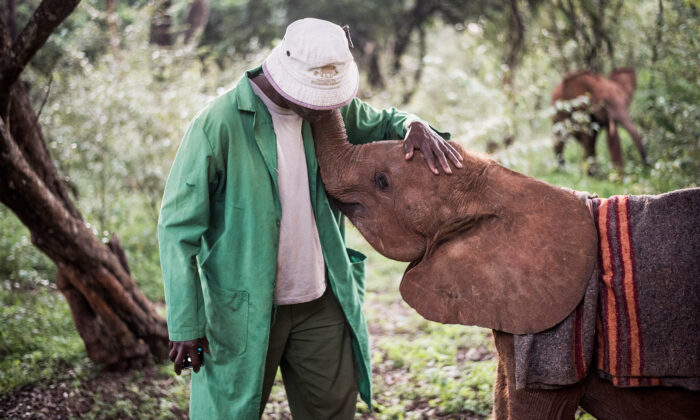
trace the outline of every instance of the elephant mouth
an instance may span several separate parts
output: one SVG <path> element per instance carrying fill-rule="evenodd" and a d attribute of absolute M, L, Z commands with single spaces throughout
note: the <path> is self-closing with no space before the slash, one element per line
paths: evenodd
<path fill-rule="evenodd" d="M 331 200 L 335 206 L 344 214 L 349 217 L 352 218 L 356 216 L 365 210 L 365 207 L 361 203 L 357 202 L 343 202 L 336 199 Z"/>

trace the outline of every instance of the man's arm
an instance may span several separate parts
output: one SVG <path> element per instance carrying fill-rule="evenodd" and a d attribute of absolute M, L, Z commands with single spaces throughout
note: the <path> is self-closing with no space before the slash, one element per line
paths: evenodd
<path fill-rule="evenodd" d="M 171 358 L 175 363 L 175 370 L 179 374 L 182 360 L 186 354 L 193 352 L 190 356 L 196 372 L 199 368 L 199 359 L 195 349 L 201 339 L 205 339 L 205 325 L 203 299 L 196 257 L 200 250 L 202 236 L 209 226 L 210 192 L 215 188 L 216 176 L 215 161 L 212 147 L 198 121 L 196 119 L 190 126 L 179 148 L 166 183 L 158 225 L 158 234 L 161 262 L 165 291 L 169 337 L 173 344 L 171 348 Z M 182 342 L 192 344 L 183 347 Z"/>
<path fill-rule="evenodd" d="M 448 143 L 444 141 L 450 139 L 450 134 L 446 132 L 439 132 L 416 116 L 393 108 L 379 110 L 356 98 L 340 110 L 344 120 L 349 141 L 354 144 L 366 143 L 379 140 L 404 139 L 404 147 L 407 160 L 412 158 L 414 149 L 421 149 L 433 174 L 439 174 L 437 167 L 438 162 L 446 173 L 452 173 L 448 160 L 452 162 L 455 166 L 461 168 L 462 155 Z"/>
<path fill-rule="evenodd" d="M 374 141 L 403 139 L 408 131 L 411 123 L 420 120 L 417 116 L 397 109 L 393 107 L 379 110 L 355 97 L 349 104 L 339 109 L 342 115 L 345 123 L 349 141 L 354 144 L 368 143 Z M 450 139 L 450 133 L 439 133 L 444 139 Z"/>

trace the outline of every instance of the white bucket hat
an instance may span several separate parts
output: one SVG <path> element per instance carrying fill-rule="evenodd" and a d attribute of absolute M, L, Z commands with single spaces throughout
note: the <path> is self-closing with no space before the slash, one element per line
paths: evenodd
<path fill-rule="evenodd" d="M 311 18 L 305 18 L 292 23 L 287 27 L 285 35 L 280 44 L 275 47 L 263 63 L 264 72 L 277 91 L 288 100 L 303 107 L 319 110 L 334 109 L 348 104 L 356 94 L 359 86 L 359 73 L 350 50 L 345 31 L 339 26 L 327 21 Z"/>

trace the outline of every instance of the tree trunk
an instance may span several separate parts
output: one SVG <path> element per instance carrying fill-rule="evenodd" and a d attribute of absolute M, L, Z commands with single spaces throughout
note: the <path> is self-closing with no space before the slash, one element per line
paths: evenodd
<path fill-rule="evenodd" d="M 380 68 L 379 59 L 379 53 L 377 45 L 374 41 L 365 41 L 363 48 L 363 53 L 360 57 L 364 59 L 369 64 L 367 65 L 368 71 L 368 82 L 373 89 L 382 90 L 385 86 L 385 81 Z"/>
<path fill-rule="evenodd" d="M 525 38 L 525 28 L 521 11 L 517 0 L 509 0 L 508 27 L 507 41 L 505 63 L 507 67 L 503 76 L 503 84 L 508 100 L 507 111 L 508 117 L 512 119 L 518 112 L 517 93 L 515 83 L 515 79 L 517 71 L 524 48 Z M 512 144 L 517 136 L 517 124 L 508 124 L 508 130 L 503 139 L 503 146 L 507 148 Z"/>
<path fill-rule="evenodd" d="M 420 81 L 425 67 L 424 59 L 427 51 L 426 40 L 426 33 L 423 26 L 418 27 L 419 38 L 418 47 L 419 51 L 418 56 L 419 59 L 417 67 L 414 72 L 411 84 L 411 86 L 404 89 L 401 105 L 405 105 L 408 104 L 420 85 Z"/>
<path fill-rule="evenodd" d="M 7 0 L 7 15 L 9 30 L 10 37 L 13 41 L 16 38 L 17 34 L 16 10 L 16 0 Z"/>
<path fill-rule="evenodd" d="M 118 30 L 118 15 L 116 10 L 117 0 L 106 0 L 106 7 L 107 19 L 109 38 L 110 47 L 113 55 L 116 60 L 119 56 L 119 50 L 120 42 Z"/>
<path fill-rule="evenodd" d="M 428 19 L 438 10 L 437 5 L 432 2 L 424 0 L 420 0 L 415 3 L 413 8 L 404 16 L 397 17 L 396 22 L 397 27 L 393 52 L 393 64 L 392 69 L 393 73 L 398 73 L 401 68 L 401 57 L 405 54 L 410 42 L 410 38 L 414 30 L 423 26 Z"/>
<path fill-rule="evenodd" d="M 162 46 L 172 46 L 174 43 L 174 38 L 172 32 L 172 17 L 170 14 L 170 9 L 172 5 L 172 0 L 162 0 L 155 11 L 151 21 L 150 38 L 150 43 Z"/>
<path fill-rule="evenodd" d="M 2 99 L 6 99 L 0 125 L 0 201 L 13 211 L 30 230 L 32 243 L 54 261 L 58 269 L 56 284 L 68 301 L 79 333 L 85 343 L 88 356 L 94 361 L 107 367 L 122 368 L 148 363 L 154 357 L 164 359 L 167 354 L 167 327 L 164 319 L 157 314 L 152 304 L 137 287 L 130 274 L 124 253 L 116 236 L 107 244 L 102 244 L 91 231 L 70 199 L 53 163 L 36 116 L 19 75 L 31 57 L 43 44 L 51 33 L 72 11 L 80 1 L 44 0 L 17 39 L 26 41 L 19 44 L 10 42 L 8 29 L 4 19 L 4 12 L 0 14 L 0 83 L 15 79 Z M 23 46 L 34 51 L 26 51 Z"/>
<path fill-rule="evenodd" d="M 560 67 L 561 72 L 565 74 L 570 72 L 571 70 L 568 59 L 564 55 L 564 45 L 565 43 L 562 35 L 558 27 L 556 10 L 555 7 L 546 7 L 548 17 L 550 21 L 550 30 L 553 35 L 555 45 L 559 53 L 557 61 Z"/>
<path fill-rule="evenodd" d="M 663 39 L 664 15 L 663 0 L 658 0 L 658 11 L 655 28 L 655 36 L 652 42 L 651 70 L 654 70 L 650 72 L 649 90 L 653 91 L 656 81 L 656 67 L 659 57 L 659 47 L 662 45 Z M 652 99 L 649 102 L 651 109 L 651 105 L 656 100 Z"/>
<path fill-rule="evenodd" d="M 187 28 L 184 35 L 184 43 L 189 44 L 198 38 L 199 35 L 203 30 L 208 20 L 210 8 L 209 0 L 193 0 L 190 7 L 189 13 L 187 17 Z"/>
<path fill-rule="evenodd" d="M 521 11 L 518 4 L 518 0 L 509 0 L 508 28 L 506 54 L 506 58 L 505 62 L 507 69 L 504 75 L 503 83 L 511 98 L 515 95 L 513 84 L 518 65 L 523 51 L 525 30 Z"/>

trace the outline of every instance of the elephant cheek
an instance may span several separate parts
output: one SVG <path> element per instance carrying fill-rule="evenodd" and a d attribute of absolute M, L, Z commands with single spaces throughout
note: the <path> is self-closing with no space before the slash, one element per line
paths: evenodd
<path fill-rule="evenodd" d="M 425 242 L 423 238 L 414 234 L 413 235 L 402 229 L 395 229 L 387 228 L 386 224 L 364 223 L 364 220 L 354 224 L 371 246 L 384 256 L 391 259 L 408 262 L 418 259 L 424 254 L 425 248 Z"/>

